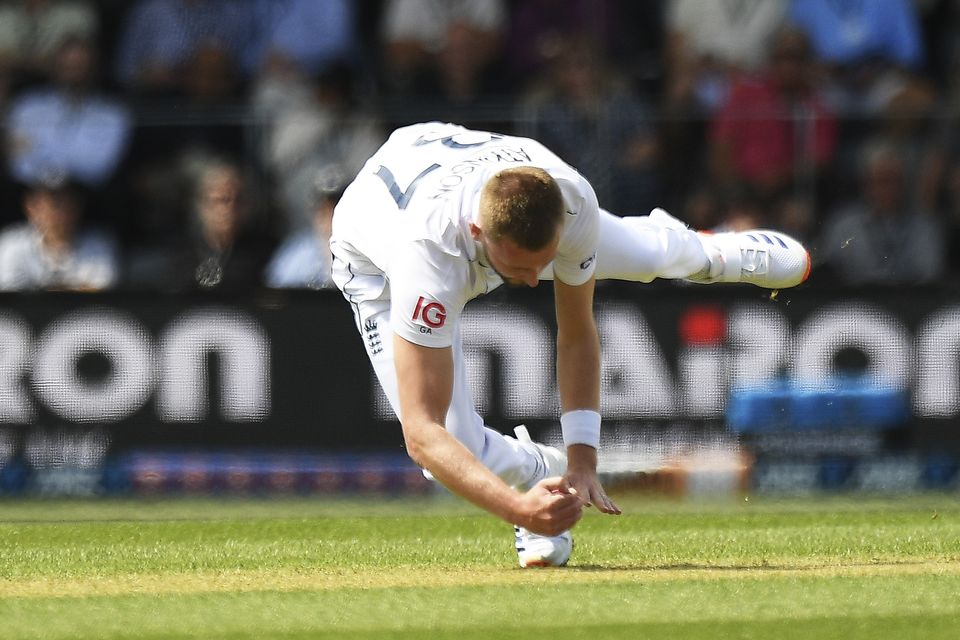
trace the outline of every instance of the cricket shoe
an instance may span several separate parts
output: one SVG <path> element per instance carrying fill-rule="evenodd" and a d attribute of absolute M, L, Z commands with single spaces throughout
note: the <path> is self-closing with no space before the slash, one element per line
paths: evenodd
<path fill-rule="evenodd" d="M 545 567 L 560 567 L 566 565 L 572 553 L 574 543 L 572 535 L 569 530 L 562 533 L 557 536 L 543 536 L 533 533 L 522 527 L 515 526 L 515 543 L 520 567 L 524 568 Z"/>
<path fill-rule="evenodd" d="M 515 543 L 519 564 L 523 568 L 562 566 L 567 564 L 573 549 L 573 536 L 569 530 L 555 536 L 545 536 L 533 533 L 522 527 L 515 526 Z M 533 442 L 526 427 L 522 424 L 514 429 L 517 441 L 537 456 L 541 465 L 537 476 L 531 485 L 545 478 L 564 475 L 566 468 L 566 457 L 563 452 L 553 447 Z"/>
<path fill-rule="evenodd" d="M 805 281 L 809 275 L 811 266 L 810 256 L 801 243 L 781 232 L 769 230 L 751 230 L 740 232 L 728 232 L 712 234 L 701 233 L 700 237 L 710 262 L 707 272 L 689 277 L 692 281 L 702 283 L 729 282 L 745 282 L 764 288 L 777 289 L 793 287 Z"/>

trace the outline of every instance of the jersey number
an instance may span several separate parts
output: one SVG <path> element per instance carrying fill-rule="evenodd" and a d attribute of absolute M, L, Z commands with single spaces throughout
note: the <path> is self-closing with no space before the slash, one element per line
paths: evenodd
<path fill-rule="evenodd" d="M 392 171 L 381 164 L 376 174 L 384 183 L 400 210 L 405 210 L 416 189 L 418 182 L 434 170 L 438 169 L 441 165 L 434 163 L 419 173 L 409 184 L 405 189 L 401 189 Z M 414 147 L 438 141 L 449 148 L 460 149 L 483 145 L 491 140 L 503 137 L 495 134 L 480 134 L 484 139 L 474 142 L 462 142 L 458 140 L 463 134 L 459 134 L 440 138 L 431 139 L 422 137 L 415 142 Z"/>
<path fill-rule="evenodd" d="M 435 163 L 425 169 L 411 181 L 405 190 L 401 190 L 392 172 L 386 167 L 382 165 L 379 168 L 376 175 L 383 180 L 390 194 L 394 199 L 399 209 L 404 210 L 407 206 L 416 189 L 418 182 L 428 174 L 440 167 L 440 165 Z"/>

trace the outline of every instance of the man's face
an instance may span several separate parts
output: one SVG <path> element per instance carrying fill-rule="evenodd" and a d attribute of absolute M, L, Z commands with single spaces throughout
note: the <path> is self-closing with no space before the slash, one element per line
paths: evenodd
<path fill-rule="evenodd" d="M 234 171 L 225 169 L 212 172 L 204 178 L 199 196 L 199 207 L 201 220 L 205 228 L 214 232 L 229 235 L 233 235 L 238 231 L 245 213 L 243 206 L 241 178 Z"/>
<path fill-rule="evenodd" d="M 85 90 L 91 83 L 95 62 L 95 53 L 91 46 L 81 41 L 68 42 L 59 53 L 55 70 L 56 77 L 62 87 L 71 90 Z"/>
<path fill-rule="evenodd" d="M 791 92 L 803 91 L 806 87 L 810 70 L 809 61 L 809 48 L 803 35 L 791 32 L 783 36 L 775 45 L 771 57 L 771 71 L 776 82 L 784 91 Z"/>
<path fill-rule="evenodd" d="M 521 248 L 512 240 L 505 238 L 494 241 L 476 225 L 471 225 L 472 236 L 481 243 L 492 268 L 510 285 L 536 287 L 539 282 L 540 273 L 552 262 L 556 254 L 559 241 L 559 232 L 547 246 L 540 250 L 532 251 Z"/>
<path fill-rule="evenodd" d="M 79 218 L 79 204 L 76 197 L 66 191 L 56 191 L 38 190 L 28 193 L 25 199 L 25 209 L 27 218 L 43 237 L 55 241 L 67 241 L 72 236 Z"/>

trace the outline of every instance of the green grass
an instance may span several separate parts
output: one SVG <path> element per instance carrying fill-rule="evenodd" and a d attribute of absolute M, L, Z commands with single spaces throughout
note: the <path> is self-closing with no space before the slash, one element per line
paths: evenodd
<path fill-rule="evenodd" d="M 708 504 L 623 499 L 626 515 L 616 518 L 591 514 L 578 525 L 575 558 L 566 569 L 525 571 L 516 568 L 509 526 L 451 499 L 382 502 L 193 500 L 145 502 L 0 501 L 0 638 L 343 638 L 350 639 L 625 638 L 960 638 L 960 502 L 950 495 L 893 499 L 819 499 Z"/>

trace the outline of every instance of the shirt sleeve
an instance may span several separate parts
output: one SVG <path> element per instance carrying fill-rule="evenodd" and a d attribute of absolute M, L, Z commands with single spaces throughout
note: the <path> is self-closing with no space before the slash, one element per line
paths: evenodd
<path fill-rule="evenodd" d="M 391 292 L 391 303 L 390 322 L 394 333 L 414 344 L 437 348 L 448 347 L 453 344 L 454 335 L 466 298 L 463 292 L 467 290 L 469 265 L 466 260 L 444 253 L 426 241 L 410 241 L 396 251 L 388 274 Z"/>
<path fill-rule="evenodd" d="M 564 227 L 557 253 L 553 263 L 554 277 L 569 285 L 577 286 L 586 282 L 594 275 L 599 237 L 599 206 L 593 187 L 579 175 L 572 179 L 558 179 L 567 209 L 565 213 Z"/>

